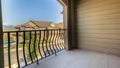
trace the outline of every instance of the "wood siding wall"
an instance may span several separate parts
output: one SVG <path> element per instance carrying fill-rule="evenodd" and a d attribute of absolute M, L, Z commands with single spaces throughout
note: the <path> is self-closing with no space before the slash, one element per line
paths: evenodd
<path fill-rule="evenodd" d="M 103 52 L 112 53 L 120 55 L 120 0 L 77 0 L 76 5 L 76 10 L 75 10 L 77 18 L 77 29 L 78 35 L 79 39 L 78 37 L 79 43 L 78 41 L 79 47 L 80 48 L 94 50 Z"/>

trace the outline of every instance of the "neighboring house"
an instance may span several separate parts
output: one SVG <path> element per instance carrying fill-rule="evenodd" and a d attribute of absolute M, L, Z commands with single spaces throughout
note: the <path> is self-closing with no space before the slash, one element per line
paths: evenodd
<path fill-rule="evenodd" d="M 32 20 L 28 22 L 21 25 L 16 26 L 15 29 L 20 30 L 33 30 L 46 29 L 62 29 L 63 27 L 63 23 L 62 22 L 60 23 L 56 23 L 56 24 L 51 22 L 45 21 L 38 21 Z M 19 33 L 19 40 L 22 40 L 19 42 L 23 42 L 22 34 Z M 12 37 L 15 42 L 16 40 L 16 34 L 12 34 Z"/>
<path fill-rule="evenodd" d="M 32 26 L 27 23 L 21 25 L 19 25 L 15 27 L 15 29 L 22 30 L 30 29 L 34 29 L 33 26 Z"/>
<path fill-rule="evenodd" d="M 54 25 L 56 26 L 54 27 L 62 29 L 64 28 L 63 23 L 64 22 L 61 22 Z"/>
<path fill-rule="evenodd" d="M 19 30 L 31 30 L 44 29 L 51 29 L 55 28 L 55 26 L 52 22 L 46 21 L 38 21 L 32 20 L 24 24 L 16 26 L 15 28 Z"/>

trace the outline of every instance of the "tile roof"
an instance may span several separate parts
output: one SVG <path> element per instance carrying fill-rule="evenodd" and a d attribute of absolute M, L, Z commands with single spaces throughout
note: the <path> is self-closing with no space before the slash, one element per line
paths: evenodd
<path fill-rule="evenodd" d="M 24 23 L 26 24 L 21 25 L 25 27 L 32 28 L 34 26 L 32 26 L 28 23 Z"/>
<path fill-rule="evenodd" d="M 15 28 L 25 27 L 28 28 L 33 28 L 35 27 L 31 25 L 28 23 L 30 22 L 34 23 L 37 27 L 42 28 L 46 28 L 50 26 L 52 22 L 48 21 L 40 21 L 30 20 L 29 22 L 23 24 L 19 25 L 18 24 Z"/>
<path fill-rule="evenodd" d="M 45 28 L 49 27 L 52 22 L 48 21 L 39 21 L 31 20 L 32 24 L 33 23 L 40 28 Z"/>
<path fill-rule="evenodd" d="M 33 26 L 29 25 L 31 24 L 25 23 L 21 25 L 17 25 L 15 28 L 25 27 L 29 28 L 33 28 Z"/>

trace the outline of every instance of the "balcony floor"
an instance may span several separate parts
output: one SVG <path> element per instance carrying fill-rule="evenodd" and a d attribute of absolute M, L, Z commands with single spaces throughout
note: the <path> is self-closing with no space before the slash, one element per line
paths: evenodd
<path fill-rule="evenodd" d="M 33 64 L 28 67 L 29 68 L 120 68 L 120 57 L 109 54 L 102 53 L 90 51 L 84 50 L 77 50 L 65 51 L 66 50 L 59 52 L 56 57 L 55 55 L 54 55 L 46 58 L 40 61 L 39 64 L 40 65 Z"/>

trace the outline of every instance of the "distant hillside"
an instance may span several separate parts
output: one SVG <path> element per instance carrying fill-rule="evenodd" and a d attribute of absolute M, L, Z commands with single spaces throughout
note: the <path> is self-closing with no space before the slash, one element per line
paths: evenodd
<path fill-rule="evenodd" d="M 3 30 L 10 30 L 14 29 L 14 26 L 10 25 L 3 25 Z"/>

